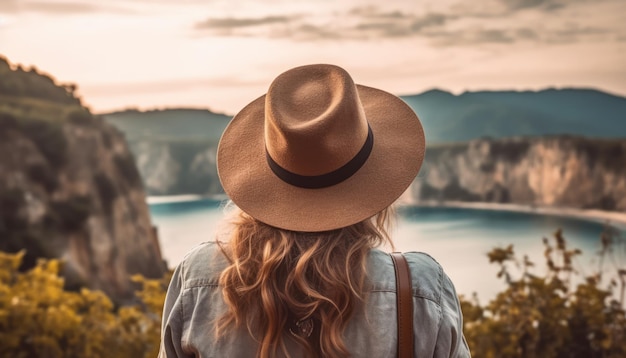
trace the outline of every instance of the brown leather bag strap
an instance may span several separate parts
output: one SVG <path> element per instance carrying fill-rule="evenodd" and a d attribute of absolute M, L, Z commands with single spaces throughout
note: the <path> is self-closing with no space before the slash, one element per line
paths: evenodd
<path fill-rule="evenodd" d="M 414 348 L 413 333 L 413 301 L 411 277 L 409 266 L 403 254 L 399 252 L 394 252 L 390 254 L 394 267 L 396 279 L 397 301 L 398 342 L 398 358 L 409 358 L 413 357 Z"/>

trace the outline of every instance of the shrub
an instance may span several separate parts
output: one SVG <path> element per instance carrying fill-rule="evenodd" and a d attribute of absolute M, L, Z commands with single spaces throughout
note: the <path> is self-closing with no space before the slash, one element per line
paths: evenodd
<path fill-rule="evenodd" d="M 563 357 L 582 358 L 605 357 L 626 357 L 626 317 L 624 309 L 624 296 L 626 273 L 624 268 L 616 267 L 615 277 L 608 277 L 603 267 L 574 286 L 577 273 L 573 266 L 573 258 L 581 254 L 581 250 L 569 248 L 560 230 L 555 233 L 553 242 L 544 238 L 546 266 L 549 272 L 544 276 L 538 276 L 532 273 L 533 262 L 526 256 L 521 261 L 516 258 L 512 245 L 505 248 L 496 248 L 488 254 L 490 262 L 497 264 L 500 268 L 498 276 L 506 282 L 507 287 L 485 306 L 481 306 L 476 299 L 468 300 L 462 297 L 466 338 L 475 357 Z M 601 264 L 619 252 L 613 249 L 625 250 L 624 241 L 610 227 L 602 236 Z M 521 269 L 518 279 L 510 269 L 511 265 L 517 263 Z"/>
<path fill-rule="evenodd" d="M 41 261 L 29 271 L 22 273 L 18 270 L 25 253 L 7 254 L 0 252 L 0 317 L 0 357 L 95 357 L 155 357 L 158 353 L 161 306 L 155 306 L 154 300 L 163 301 L 168 277 L 158 280 L 149 280 L 139 277 L 134 279 L 143 287 L 137 292 L 141 302 L 137 305 L 116 309 L 109 298 L 100 292 L 83 289 L 78 292 L 65 291 L 63 287 L 63 279 L 58 276 L 61 264 L 58 260 Z"/>
<path fill-rule="evenodd" d="M 0 73 L 2 76 L 2 81 L 0 81 L 0 95 L 4 95 L 35 98 L 50 101 L 73 105 L 80 105 L 80 100 L 76 95 L 76 85 L 70 84 L 57 85 L 54 79 L 48 75 L 40 72 L 34 66 L 29 69 L 24 69 L 20 64 L 13 70 L 6 59 L 0 59 Z"/>
<path fill-rule="evenodd" d="M 78 125 L 87 125 L 92 124 L 94 120 L 92 114 L 86 109 L 82 107 L 78 107 L 70 111 L 67 115 L 67 120 L 71 123 Z"/>
<path fill-rule="evenodd" d="M 609 277 L 603 267 L 575 286 L 573 278 L 576 274 L 572 259 L 580 254 L 580 250 L 568 248 L 561 231 L 557 231 L 552 241 L 545 239 L 545 258 L 548 272 L 544 277 L 531 274 L 534 264 L 526 257 L 518 261 L 512 246 L 492 250 L 488 255 L 490 261 L 501 267 L 498 276 L 506 282 L 506 288 L 484 307 L 474 299 L 461 298 L 464 320 L 464 332 L 474 357 L 569 357 L 573 358 L 626 357 L 626 319 L 624 309 L 624 293 L 626 277 L 626 269 L 617 266 L 617 276 Z M 139 304 L 116 309 L 104 294 L 84 289 L 73 293 L 63 289 L 63 281 L 58 275 L 60 262 L 56 260 L 39 261 L 35 267 L 22 274 L 18 270 L 25 253 L 5 254 L 0 251 L 0 356 L 15 357 L 155 357 L 159 348 L 161 312 L 171 272 L 157 281 L 137 276 L 132 279 L 142 287 L 137 293 Z M 612 262 L 623 265 L 625 261 L 615 255 L 626 254 L 625 240 L 609 228 L 601 237 L 600 263 Z M 522 272 L 513 272 L 510 267 L 518 264 Z"/>

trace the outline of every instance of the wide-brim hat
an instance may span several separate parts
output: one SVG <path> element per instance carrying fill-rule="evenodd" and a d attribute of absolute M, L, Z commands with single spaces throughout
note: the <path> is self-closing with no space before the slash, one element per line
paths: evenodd
<path fill-rule="evenodd" d="M 294 231 L 319 232 L 349 226 L 371 217 L 392 204 L 410 185 L 416 176 L 423 161 L 425 150 L 424 132 L 418 117 L 408 105 L 395 95 L 373 88 L 355 84 L 349 74 L 341 68 L 333 65 L 320 64 L 294 68 L 280 75 L 272 82 L 267 93 L 253 101 L 234 116 L 222 135 L 217 152 L 217 165 L 219 178 L 226 193 L 239 208 L 254 218 L 271 226 Z"/>

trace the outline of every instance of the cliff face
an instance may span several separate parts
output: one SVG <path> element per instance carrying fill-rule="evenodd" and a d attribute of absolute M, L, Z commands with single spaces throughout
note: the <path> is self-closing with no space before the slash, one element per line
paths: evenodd
<path fill-rule="evenodd" d="M 217 175 L 215 164 L 215 155 L 219 138 L 232 117 L 207 110 L 194 109 L 173 108 L 173 109 L 142 111 L 132 110 L 103 114 L 106 121 L 114 125 L 124 133 L 134 155 L 146 189 L 149 195 L 203 194 L 208 195 L 223 193 Z"/>
<path fill-rule="evenodd" d="M 133 152 L 148 195 L 170 195 L 194 193 L 196 194 L 211 195 L 223 193 L 217 174 L 215 157 L 216 153 L 216 144 L 199 142 L 176 142 L 141 140 L 129 143 Z"/>
<path fill-rule="evenodd" d="M 415 201 L 428 200 L 442 201 L 447 200 L 510 203 L 543 206 L 586 208 L 626 211 L 626 140 L 606 140 L 559 136 L 553 137 L 519 138 L 491 140 L 483 139 L 457 144 L 444 144 L 428 147 L 423 168 L 410 189 L 410 195 Z M 219 183 L 215 166 L 215 146 L 211 144 L 139 142 L 132 146 L 148 192 L 154 195 L 180 194 L 184 193 L 213 194 L 223 193 Z"/>
<path fill-rule="evenodd" d="M 541 138 L 523 138 L 492 140 L 483 139 L 461 144 L 441 145 L 428 148 L 423 168 L 411 189 L 411 195 L 416 200 L 449 200 L 512 203 L 542 206 L 585 208 L 626 211 L 626 140 L 602 140 L 571 137 L 545 137 Z"/>
<path fill-rule="evenodd" d="M 54 120 L 15 115 L 18 111 L 0 113 L 0 210 L 0 249 L 7 251 L 27 250 L 25 266 L 32 265 L 38 257 L 61 258 L 64 262 L 63 272 L 68 287 L 84 286 L 102 290 L 119 303 L 132 298 L 133 287 L 129 276 L 139 274 L 153 278 L 162 276 L 166 268 L 161 256 L 158 241 L 153 232 L 141 180 L 130 152 L 120 132 L 80 107 L 76 107 L 67 117 Z M 3 104 L 9 104 L 11 100 L 4 98 Z"/>

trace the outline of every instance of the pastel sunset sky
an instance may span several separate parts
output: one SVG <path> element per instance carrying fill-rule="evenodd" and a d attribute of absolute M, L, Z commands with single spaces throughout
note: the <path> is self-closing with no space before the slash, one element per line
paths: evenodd
<path fill-rule="evenodd" d="M 599 89 L 622 96 L 626 95 L 626 0 L 384 0 L 256 0 L 0 0 L 0 53 L 12 62 L 36 67 L 55 76 L 59 81 L 77 83 L 87 105 L 97 112 L 127 108 L 199 107 L 232 114 L 265 91 L 272 79 L 285 70 L 302 64 L 331 63 L 347 68 L 357 83 L 380 88 L 396 94 L 411 94 L 437 87 L 457 93 L 467 90 L 498 89 L 535 90 L 550 87 L 582 87 Z"/>

